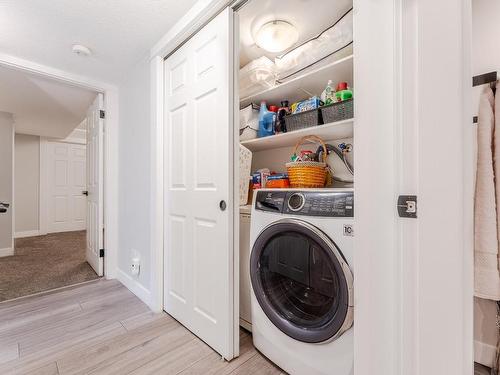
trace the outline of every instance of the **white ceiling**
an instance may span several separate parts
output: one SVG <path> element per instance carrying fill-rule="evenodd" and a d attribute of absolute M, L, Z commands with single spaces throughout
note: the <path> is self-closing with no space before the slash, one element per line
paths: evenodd
<path fill-rule="evenodd" d="M 253 37 L 254 33 L 264 24 L 273 20 L 284 20 L 289 22 L 295 26 L 299 33 L 299 39 L 297 45 L 317 35 L 337 21 L 342 15 L 352 7 L 352 0 L 289 0 L 285 1 L 267 0 L 251 0 L 239 11 L 240 21 L 240 65 L 243 66 L 252 60 L 261 56 L 265 55 L 272 59 L 278 54 L 271 54 L 256 46 Z"/>
<path fill-rule="evenodd" d="M 193 6 L 197 0 L 20 0 L 1 0 L 0 5 L 0 52 L 19 57 L 56 68 L 112 83 L 118 83 L 130 68 L 142 58 L 149 50 L 175 23 L 183 15 Z M 73 54 L 71 50 L 73 44 L 82 44 L 94 51 L 92 56 L 85 58 Z"/>
<path fill-rule="evenodd" d="M 65 138 L 78 126 L 85 117 L 86 111 L 97 94 L 91 91 L 28 73 L 0 66 L 0 111 L 12 113 L 14 117 L 16 133 L 28 134 L 58 138 Z"/>

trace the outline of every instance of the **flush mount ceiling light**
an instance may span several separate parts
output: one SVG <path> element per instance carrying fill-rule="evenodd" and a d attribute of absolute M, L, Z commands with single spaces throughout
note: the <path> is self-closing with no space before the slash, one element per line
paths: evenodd
<path fill-rule="evenodd" d="M 280 20 L 274 20 L 263 25 L 257 32 L 254 38 L 257 45 L 267 51 L 275 53 L 281 52 L 287 49 L 297 42 L 298 38 L 298 31 L 293 25 L 288 22 Z"/>
<path fill-rule="evenodd" d="M 80 56 L 84 56 L 84 57 L 92 55 L 91 54 L 91 50 L 87 47 L 82 45 L 76 44 L 74 46 L 73 44 L 72 50 L 74 53 Z"/>

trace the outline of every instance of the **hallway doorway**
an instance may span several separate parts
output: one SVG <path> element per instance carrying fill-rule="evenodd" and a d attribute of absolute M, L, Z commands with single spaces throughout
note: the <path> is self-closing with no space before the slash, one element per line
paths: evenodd
<path fill-rule="evenodd" d="M 9 228 L 1 232 L 0 261 L 0 302 L 97 279 L 104 274 L 103 204 L 104 126 L 104 95 L 97 90 L 77 86 L 37 74 L 0 66 L 0 111 L 8 115 L 0 125 L 8 134 L 2 138 L 8 153 L 1 161 L 2 173 L 5 183 L 0 190 L 0 201 L 9 204 L 6 212 L 1 213 L 1 219 L 9 223 Z"/>

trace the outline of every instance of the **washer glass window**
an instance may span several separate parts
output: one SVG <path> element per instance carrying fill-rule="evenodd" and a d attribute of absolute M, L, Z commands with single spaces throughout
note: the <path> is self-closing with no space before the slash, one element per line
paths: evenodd
<path fill-rule="evenodd" d="M 334 255 L 340 253 L 333 242 L 318 230 L 299 220 L 289 220 L 274 224 L 263 231 L 255 243 L 251 257 L 251 271 L 252 285 L 259 303 L 270 320 L 282 331 L 295 339 L 306 342 L 322 342 L 336 335 L 343 325 L 347 314 L 349 297 L 347 282 L 339 259 Z"/>

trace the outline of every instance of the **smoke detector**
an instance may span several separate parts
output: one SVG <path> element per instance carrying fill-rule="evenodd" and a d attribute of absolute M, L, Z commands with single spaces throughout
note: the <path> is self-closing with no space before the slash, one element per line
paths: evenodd
<path fill-rule="evenodd" d="M 75 43 L 72 48 L 73 53 L 77 54 L 77 55 L 86 57 L 91 55 L 92 52 L 91 51 L 88 47 L 82 45 L 76 44 Z"/>

